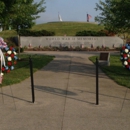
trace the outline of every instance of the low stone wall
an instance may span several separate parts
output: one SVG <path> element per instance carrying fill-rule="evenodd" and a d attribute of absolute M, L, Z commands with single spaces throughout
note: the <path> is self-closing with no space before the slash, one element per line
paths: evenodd
<path fill-rule="evenodd" d="M 68 46 L 66 47 L 75 47 L 79 46 L 83 48 L 84 47 L 92 48 L 101 47 L 107 47 L 111 48 L 120 47 L 123 45 L 123 40 L 121 38 L 117 37 L 92 37 L 84 36 L 85 37 L 76 36 L 78 37 L 74 36 L 50 36 L 34 37 L 25 37 L 21 36 L 20 39 L 20 43 L 22 47 L 26 46 L 27 47 L 37 47 L 41 46 L 42 47 L 47 46 L 64 47 Z"/>

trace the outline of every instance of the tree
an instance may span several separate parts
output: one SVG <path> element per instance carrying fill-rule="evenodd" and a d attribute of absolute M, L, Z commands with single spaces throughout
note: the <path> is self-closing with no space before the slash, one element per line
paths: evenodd
<path fill-rule="evenodd" d="M 0 22 L 2 25 L 4 30 L 10 26 L 12 26 L 15 30 L 16 28 L 16 30 L 18 34 L 18 43 L 19 49 L 18 54 L 20 54 L 20 44 L 19 29 L 31 28 L 34 24 L 35 23 L 34 20 L 38 18 L 39 18 L 38 14 L 45 11 L 45 7 L 41 6 L 44 4 L 44 0 L 42 0 L 38 3 L 34 3 L 34 0 L 0 0 L 0 7 L 3 7 L 0 10 Z M 19 55 L 18 56 L 19 58 Z"/>
<path fill-rule="evenodd" d="M 0 23 L 4 26 L 3 29 L 5 29 L 10 25 L 18 31 L 19 28 L 31 28 L 34 23 L 34 20 L 38 18 L 39 18 L 38 14 L 45 11 L 45 7 L 43 7 L 44 1 L 45 0 L 42 0 L 38 3 L 34 3 L 34 0 L 0 0 L 0 7 L 2 4 L 2 9 L 0 9 Z"/>
<path fill-rule="evenodd" d="M 0 9 L 0 22 L 3 27 L 3 29 L 5 29 L 7 24 L 10 24 L 8 23 L 9 19 L 8 21 L 9 16 L 9 13 L 8 13 L 10 9 L 10 6 L 8 6 L 13 4 L 10 3 L 11 1 L 4 0 L 0 0 L 0 7 L 3 7 L 1 8 Z M 12 2 L 13 2 L 14 1 L 12 1 Z"/>
<path fill-rule="evenodd" d="M 33 0 L 29 0 L 25 1 L 25 0 L 24 1 L 18 0 L 22 2 L 20 3 L 21 2 L 16 3 L 13 7 L 12 12 L 17 12 L 14 16 L 13 14 L 13 18 L 12 22 L 14 27 L 18 29 L 19 27 L 20 29 L 27 28 L 31 28 L 32 26 L 32 24 L 33 26 L 35 22 L 33 21 L 38 18 L 39 18 L 38 14 L 45 11 L 45 7 L 42 7 L 42 5 L 44 1 L 45 0 L 41 0 L 41 2 L 32 4 Z"/>
<path fill-rule="evenodd" d="M 130 33 L 130 28 L 129 30 L 130 24 L 130 17 L 129 15 L 130 11 L 129 6 L 130 8 L 130 1 L 128 0 L 105 0 L 104 2 L 100 0 L 99 3 L 96 3 L 96 8 L 94 9 L 99 10 L 101 11 L 100 15 L 95 18 L 95 20 L 99 22 L 99 23 L 104 25 L 107 30 L 112 31 L 119 34 L 123 34 L 124 35 L 124 39 L 126 39 Z"/>
<path fill-rule="evenodd" d="M 3 11 L 4 7 L 4 3 L 0 1 L 0 13 Z"/>

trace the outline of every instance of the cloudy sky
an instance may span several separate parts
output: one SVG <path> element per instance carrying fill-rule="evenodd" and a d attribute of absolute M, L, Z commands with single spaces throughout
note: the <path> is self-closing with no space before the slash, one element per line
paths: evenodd
<path fill-rule="evenodd" d="M 90 20 L 90 22 L 94 22 L 94 17 L 98 15 L 99 15 L 99 11 L 98 13 L 94 8 L 96 7 L 96 3 L 99 3 L 99 0 L 45 0 L 46 3 L 42 5 L 45 6 L 46 6 L 46 11 L 43 13 L 38 14 L 41 16 L 38 20 L 37 18 L 36 22 L 37 24 L 50 22 L 55 21 L 59 21 L 58 18 L 58 11 L 63 21 L 80 21 L 85 22 L 86 20 L 86 15 L 87 13 L 91 15 L 93 17 Z M 38 2 L 41 0 L 34 0 L 34 2 Z"/>

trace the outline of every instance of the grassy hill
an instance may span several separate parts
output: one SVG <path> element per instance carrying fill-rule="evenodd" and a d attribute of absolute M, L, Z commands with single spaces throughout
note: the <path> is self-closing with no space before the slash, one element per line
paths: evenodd
<path fill-rule="evenodd" d="M 39 30 L 44 29 L 48 31 L 54 31 L 57 37 L 58 36 L 64 36 L 66 34 L 68 36 L 75 36 L 76 32 L 86 30 L 98 31 L 104 28 L 103 26 L 99 26 L 99 25 L 93 23 L 79 22 L 48 22 L 50 23 L 35 25 L 37 26 L 33 26 L 32 30 Z"/>
<path fill-rule="evenodd" d="M 80 22 L 50 22 L 48 23 L 39 24 L 34 26 L 33 26 L 31 30 L 44 30 L 42 29 L 49 31 L 54 31 L 57 37 L 58 36 L 64 36 L 66 34 L 68 36 L 75 36 L 76 32 L 86 30 L 98 31 L 104 28 L 103 26 L 100 26 L 94 23 Z M 10 37 L 15 36 L 17 35 L 16 31 L 12 30 L 8 30 L 6 31 L 0 32 L 0 36 L 4 38 L 6 38 Z"/>

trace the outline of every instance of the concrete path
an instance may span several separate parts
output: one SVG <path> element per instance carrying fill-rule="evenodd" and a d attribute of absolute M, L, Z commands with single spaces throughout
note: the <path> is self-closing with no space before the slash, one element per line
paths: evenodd
<path fill-rule="evenodd" d="M 96 86 L 95 71 L 95 66 L 92 62 L 88 60 L 88 57 L 94 55 L 98 55 L 98 53 L 90 52 L 26 52 L 29 53 L 35 53 L 51 55 L 56 55 L 55 59 L 42 69 L 38 71 L 34 74 L 35 96 L 35 104 L 31 103 L 31 87 L 30 78 L 29 78 L 18 84 L 13 85 L 0 88 L 0 130 L 130 130 L 130 90 L 122 86 L 118 85 L 99 70 L 100 73 L 99 78 L 99 93 L 100 91 L 99 100 L 99 105 L 95 105 L 96 101 L 95 86 Z"/>

